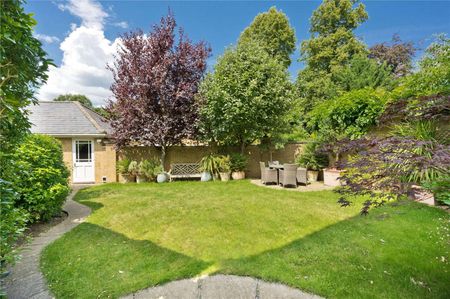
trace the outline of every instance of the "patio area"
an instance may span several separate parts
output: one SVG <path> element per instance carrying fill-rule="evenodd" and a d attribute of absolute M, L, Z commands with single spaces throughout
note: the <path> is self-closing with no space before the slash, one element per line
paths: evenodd
<path fill-rule="evenodd" d="M 335 188 L 334 186 L 328 186 L 326 185 L 322 182 L 312 182 L 305 186 L 306 185 L 298 185 L 298 186 L 294 188 L 295 187 L 286 188 L 276 184 L 270 185 L 263 184 L 260 179 L 254 179 L 250 180 L 250 182 L 255 185 L 272 189 L 281 190 L 287 190 L 301 192 L 321 191 L 326 190 L 331 190 Z"/>

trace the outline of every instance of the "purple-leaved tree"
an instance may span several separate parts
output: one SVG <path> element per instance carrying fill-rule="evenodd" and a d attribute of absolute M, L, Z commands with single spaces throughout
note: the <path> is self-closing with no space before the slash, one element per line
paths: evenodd
<path fill-rule="evenodd" d="M 168 16 L 161 19 L 160 24 L 153 26 L 153 30 L 146 35 L 140 30 L 128 33 L 124 35 L 113 65 L 107 67 L 112 71 L 114 81 L 111 88 L 115 99 L 109 101 L 107 108 L 111 116 L 111 123 L 116 144 L 118 148 L 132 144 L 150 145 L 160 147 L 161 151 L 161 163 L 164 167 L 167 146 L 179 144 L 185 139 L 193 137 L 198 114 L 198 108 L 194 99 L 200 82 L 206 70 L 206 61 L 210 54 L 211 50 L 205 42 L 193 43 L 185 36 L 181 27 L 178 31 L 177 39 L 175 34 L 176 22 L 170 11 Z"/>

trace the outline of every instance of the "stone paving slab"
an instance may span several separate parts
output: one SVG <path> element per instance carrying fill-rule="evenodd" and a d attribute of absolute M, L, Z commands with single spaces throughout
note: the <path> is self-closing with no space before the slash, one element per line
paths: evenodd
<path fill-rule="evenodd" d="M 9 299 L 42 299 L 53 298 L 47 286 L 44 276 L 40 271 L 39 258 L 42 251 L 46 246 L 61 236 L 65 233 L 81 223 L 83 219 L 89 215 L 91 211 L 88 207 L 80 204 L 72 200 L 77 191 L 87 186 L 78 185 L 72 187 L 73 190 L 67 199 L 63 209 L 68 212 L 68 217 L 62 222 L 49 229 L 33 239 L 31 243 L 27 245 L 23 248 L 21 253 L 22 257 L 11 270 L 11 274 L 2 282 L 4 288 Z"/>
<path fill-rule="evenodd" d="M 285 188 L 281 186 L 277 185 L 266 185 L 261 182 L 261 180 L 257 179 L 253 179 L 249 181 L 255 185 L 259 186 L 276 190 L 284 190 L 302 192 L 311 192 L 315 191 L 332 190 L 336 188 L 337 187 L 324 185 L 323 182 L 312 182 L 310 183 L 306 186 L 301 185 L 294 188 Z"/>
<path fill-rule="evenodd" d="M 199 294 L 198 285 L 198 281 L 191 279 L 185 279 L 177 281 L 171 282 L 164 285 L 151 288 L 145 289 L 134 294 L 128 296 L 125 298 L 148 299 L 173 298 L 187 299 L 192 298 L 198 298 Z"/>
<path fill-rule="evenodd" d="M 186 279 L 175 281 L 159 286 L 148 288 L 126 296 L 122 297 L 124 299 L 132 299 L 136 298 L 143 299 L 215 299 L 320 299 L 321 297 L 303 292 L 299 290 L 280 284 L 266 282 L 255 278 L 249 277 L 230 275 L 215 275 L 194 279 Z"/>

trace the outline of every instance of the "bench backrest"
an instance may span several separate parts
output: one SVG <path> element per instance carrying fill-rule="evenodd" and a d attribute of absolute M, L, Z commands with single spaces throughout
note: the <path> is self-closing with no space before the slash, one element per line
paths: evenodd
<path fill-rule="evenodd" d="M 176 163 L 171 165 L 171 174 L 174 175 L 184 175 L 195 174 L 199 174 L 201 173 L 200 168 L 200 164 L 198 163 Z"/>

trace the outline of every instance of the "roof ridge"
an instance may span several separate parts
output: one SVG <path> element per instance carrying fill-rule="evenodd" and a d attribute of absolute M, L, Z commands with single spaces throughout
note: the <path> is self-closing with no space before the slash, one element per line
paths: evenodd
<path fill-rule="evenodd" d="M 86 107 L 85 107 L 80 103 L 77 101 L 73 101 L 74 104 L 77 105 L 82 112 L 86 117 L 94 126 L 98 131 L 102 133 L 106 133 L 106 129 L 105 131 L 95 120 L 86 110 L 85 112 Z"/>

